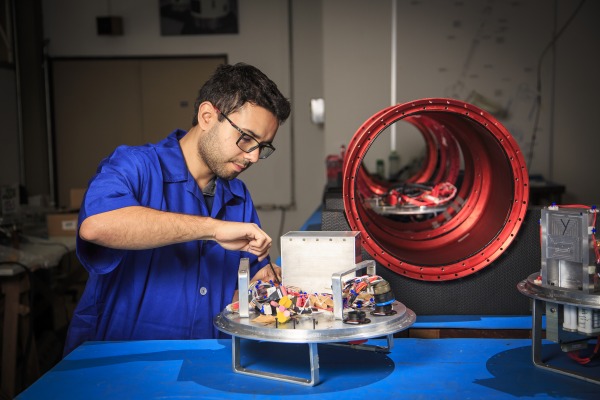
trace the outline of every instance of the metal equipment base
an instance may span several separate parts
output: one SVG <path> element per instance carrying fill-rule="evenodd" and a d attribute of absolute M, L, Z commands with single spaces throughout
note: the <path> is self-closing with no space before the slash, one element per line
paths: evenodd
<path fill-rule="evenodd" d="M 583 380 L 591 383 L 600 384 L 600 378 L 594 377 L 571 370 L 552 365 L 545 361 L 542 354 L 542 316 L 545 311 L 545 302 L 589 307 L 592 308 L 600 308 L 600 304 L 598 302 L 600 297 L 595 295 L 586 295 L 578 291 L 561 288 L 554 288 L 538 284 L 534 282 L 539 274 L 536 273 L 531 275 L 525 280 L 521 281 L 517 286 L 519 291 L 523 294 L 533 299 L 532 310 L 532 360 L 535 366 L 544 369 Z"/>
<path fill-rule="evenodd" d="M 236 336 L 232 336 L 232 358 L 233 368 L 235 372 L 247 375 L 254 376 L 288 382 L 300 384 L 309 386 L 313 386 L 319 383 L 319 367 L 317 343 L 308 343 L 310 360 L 310 368 L 311 378 L 309 379 L 274 373 L 250 369 L 242 366 L 241 363 L 240 337 Z"/>
<path fill-rule="evenodd" d="M 318 343 L 348 347 L 365 350 L 389 352 L 393 345 L 393 333 L 401 331 L 411 326 L 416 321 L 416 316 L 413 311 L 407 308 L 402 303 L 394 302 L 393 309 L 396 313 L 392 315 L 382 316 L 370 316 L 371 322 L 367 324 L 357 325 L 346 324 L 342 320 L 336 319 L 332 313 L 319 313 L 309 316 L 303 316 L 297 321 L 290 321 L 285 324 L 267 325 L 251 321 L 259 314 L 252 312 L 249 318 L 245 318 L 236 313 L 224 311 L 215 318 L 214 324 L 219 330 L 232 336 L 232 365 L 235 372 L 253 376 L 309 386 L 313 386 L 319 384 L 319 368 Z M 270 342 L 293 343 L 304 343 L 308 345 L 310 360 L 310 379 L 250 369 L 242 366 L 240 338 Z M 378 337 L 387 337 L 387 346 L 373 346 L 366 344 L 353 344 L 352 342 Z"/>

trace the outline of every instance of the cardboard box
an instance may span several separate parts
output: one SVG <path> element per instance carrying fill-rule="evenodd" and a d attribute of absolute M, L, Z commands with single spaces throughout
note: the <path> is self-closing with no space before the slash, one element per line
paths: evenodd
<path fill-rule="evenodd" d="M 83 188 L 73 188 L 71 189 L 70 190 L 70 197 L 69 204 L 68 208 L 71 210 L 79 210 L 83 201 L 84 195 L 87 189 Z"/>
<path fill-rule="evenodd" d="M 77 231 L 78 213 L 68 212 L 63 213 L 51 213 L 46 215 L 47 228 L 48 232 L 48 236 L 75 236 Z"/>

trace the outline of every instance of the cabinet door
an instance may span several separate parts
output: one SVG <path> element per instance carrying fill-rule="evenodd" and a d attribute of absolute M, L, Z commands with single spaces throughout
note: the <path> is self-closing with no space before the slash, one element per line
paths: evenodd
<path fill-rule="evenodd" d="M 225 55 L 216 57 L 176 58 L 79 59 L 52 59 L 53 116 L 58 204 L 62 206 L 69 205 L 69 189 L 86 187 L 101 160 L 108 155 L 120 144 L 133 145 L 159 141 L 176 128 L 187 129 L 191 126 L 193 106 L 198 90 L 218 65 L 227 62 Z"/>
<path fill-rule="evenodd" d="M 155 142 L 161 140 L 170 132 L 177 128 L 187 130 L 191 127 L 194 110 L 194 103 L 201 85 L 206 81 L 219 64 L 225 63 L 224 58 L 214 58 L 204 59 L 191 58 L 187 59 L 147 59 L 140 62 L 140 72 L 142 92 L 143 136 L 145 142 Z"/>

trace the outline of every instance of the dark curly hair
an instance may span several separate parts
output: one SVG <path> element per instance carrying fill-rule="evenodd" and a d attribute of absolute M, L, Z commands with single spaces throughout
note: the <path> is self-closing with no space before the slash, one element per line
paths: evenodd
<path fill-rule="evenodd" d="M 241 108 L 244 104 L 249 103 L 262 107 L 273 113 L 280 125 L 289 117 L 291 109 L 289 100 L 282 95 L 275 83 L 256 67 L 243 63 L 238 63 L 234 65 L 220 65 L 209 79 L 200 89 L 194 107 L 193 127 L 198 124 L 198 110 L 201 102 L 208 101 L 225 114 L 230 114 Z M 224 118 L 219 114 L 219 121 Z"/>

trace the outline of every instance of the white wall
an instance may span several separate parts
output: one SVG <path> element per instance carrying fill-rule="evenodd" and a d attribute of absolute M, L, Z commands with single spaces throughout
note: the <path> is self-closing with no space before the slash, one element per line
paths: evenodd
<path fill-rule="evenodd" d="M 326 133 L 325 150 L 326 154 L 337 154 L 341 145 L 347 144 L 360 125 L 369 117 L 381 109 L 389 106 L 390 80 L 391 6 L 389 1 L 341 0 L 324 0 L 323 5 L 323 18 L 324 90 L 326 105 Z"/>
<path fill-rule="evenodd" d="M 544 111 L 552 115 L 552 129 L 554 133 L 550 175 L 557 181 L 567 184 L 568 199 L 571 203 L 600 204 L 600 186 L 597 178 L 598 152 L 600 148 L 600 131 L 594 118 L 598 114 L 597 101 L 600 90 L 600 77 L 598 70 L 600 55 L 595 49 L 600 48 L 600 32 L 598 28 L 598 16 L 600 16 L 600 2 L 588 0 L 575 20 L 559 41 L 557 48 L 555 71 L 556 71 L 554 104 L 547 104 L 548 108 Z M 559 24 L 564 24 L 565 17 L 574 6 L 573 2 L 560 1 L 559 6 L 560 15 Z"/>
<path fill-rule="evenodd" d="M 566 0 L 483 1 L 479 0 L 448 1 L 440 0 L 397 0 L 397 104 L 428 97 L 449 97 L 479 104 L 472 95 L 477 94 L 508 112 L 508 116 L 499 120 L 517 140 L 524 154 L 528 154 L 532 140 L 536 105 L 538 60 L 555 31 L 561 27 L 581 2 Z M 596 71 L 598 56 L 594 49 L 600 47 L 600 37 L 594 18 L 600 14 L 600 2 L 588 0 L 556 45 L 556 53 L 549 52 L 542 60 L 542 105 L 532 161 L 528 166 L 529 172 L 566 185 L 565 203 L 597 204 L 600 200 L 600 189 L 589 172 L 600 142 L 597 138 L 593 115 L 596 94 L 600 92 L 600 79 Z M 326 0 L 323 4 L 324 84 L 327 112 L 325 153 L 335 153 L 341 144 L 347 143 L 360 125 L 379 110 L 390 105 L 391 37 L 392 1 Z"/>

